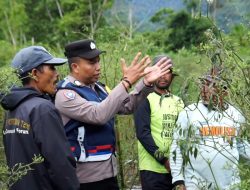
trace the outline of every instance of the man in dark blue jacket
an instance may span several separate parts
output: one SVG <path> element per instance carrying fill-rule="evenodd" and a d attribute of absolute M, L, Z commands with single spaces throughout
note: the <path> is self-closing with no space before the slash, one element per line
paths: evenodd
<path fill-rule="evenodd" d="M 58 74 L 54 66 L 65 64 L 66 60 L 59 58 L 55 58 L 44 48 L 40 46 L 31 46 L 21 50 L 17 53 L 12 61 L 12 67 L 17 70 L 18 75 L 22 82 L 23 87 L 16 87 L 11 89 L 10 93 L 4 96 L 1 101 L 3 108 L 7 110 L 3 130 L 3 138 L 8 167 L 12 168 L 18 163 L 27 164 L 31 163 L 34 156 L 41 156 L 45 160 L 41 163 L 32 165 L 32 170 L 15 183 L 10 189 L 15 190 L 24 190 L 28 189 L 37 190 L 73 190 L 78 189 L 79 185 L 75 172 L 75 162 L 71 154 L 70 149 L 63 128 L 63 124 L 60 116 L 54 105 L 48 98 L 48 94 L 53 95 L 56 91 L 56 83 L 58 79 Z"/>

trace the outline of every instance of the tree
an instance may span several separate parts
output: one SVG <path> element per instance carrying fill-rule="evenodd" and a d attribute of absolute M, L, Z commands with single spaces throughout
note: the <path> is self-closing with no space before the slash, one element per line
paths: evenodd
<path fill-rule="evenodd" d="M 137 1 L 138 2 L 131 0 L 126 0 L 124 1 L 115 1 L 115 2 L 112 8 L 108 11 L 107 10 L 106 17 L 107 23 L 108 23 L 116 28 L 120 31 L 121 31 L 122 35 L 131 39 L 133 38 L 135 33 L 139 31 L 141 31 L 141 29 L 149 19 L 151 14 L 153 14 L 152 1 L 147 1 L 143 2 L 143 6 Z M 159 0 L 155 0 L 154 3 L 156 6 L 159 2 Z M 136 3 L 138 3 L 137 5 L 136 7 Z"/>
<path fill-rule="evenodd" d="M 27 27 L 26 27 L 28 20 L 28 19 L 27 15 L 25 11 L 25 7 L 22 1 L 11 0 L 7 1 L 8 0 L 2 0 L 4 1 L 0 1 L 0 15 L 2 19 L 0 21 L 0 25 L 2 26 L 0 29 L 0 39 L 5 39 L 5 40 L 13 45 L 14 49 L 19 45 L 24 44 L 26 41 L 26 33 Z"/>
<path fill-rule="evenodd" d="M 69 41 L 76 40 L 82 38 L 95 38 L 96 33 L 100 26 L 106 25 L 103 15 L 104 11 L 112 5 L 113 1 L 103 0 L 94 1 L 88 0 L 82 0 L 78 1 L 72 0 L 45 0 L 41 1 L 31 0 L 2 0 L 0 3 L 0 11 L 1 21 L 0 38 L 11 43 L 15 48 L 24 44 L 30 44 L 39 43 L 48 44 L 52 46 L 59 46 L 63 45 Z"/>
<path fill-rule="evenodd" d="M 58 24 L 60 33 L 64 33 L 68 34 L 67 38 L 68 40 L 66 41 L 70 41 L 75 40 L 81 38 L 95 38 L 97 30 L 102 26 L 105 25 L 105 21 L 103 17 L 104 11 L 110 7 L 112 5 L 113 1 L 101 0 L 96 1 L 86 0 L 81 0 L 81 2 L 77 1 L 62 0 L 61 5 L 63 9 L 63 16 L 61 20 L 60 20 Z"/>
<path fill-rule="evenodd" d="M 164 37 L 159 40 L 164 41 L 164 45 L 166 49 L 176 51 L 184 47 L 188 48 L 199 45 L 199 44 L 207 39 L 204 36 L 204 32 L 208 29 L 212 27 L 212 22 L 210 22 L 207 18 L 203 17 L 193 18 L 190 14 L 185 11 L 182 11 L 175 13 L 165 9 L 163 9 L 157 13 L 156 14 L 151 20 L 154 22 L 162 22 L 166 24 L 162 27 L 162 28 L 155 32 L 160 34 Z M 156 44 L 160 42 L 156 40 Z"/>
<path fill-rule="evenodd" d="M 201 0 L 184 0 L 184 2 L 186 5 L 188 12 L 192 15 L 190 16 L 195 17 L 196 14 L 197 16 L 197 13 L 201 11 L 200 8 Z"/>

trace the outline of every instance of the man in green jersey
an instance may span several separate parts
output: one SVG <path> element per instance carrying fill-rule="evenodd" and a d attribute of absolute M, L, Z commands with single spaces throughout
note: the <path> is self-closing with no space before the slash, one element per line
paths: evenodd
<path fill-rule="evenodd" d="M 169 88 L 173 79 L 176 74 L 173 73 L 173 69 L 170 70 L 172 71 L 160 77 L 155 83 L 154 92 L 149 95 L 141 104 L 138 108 L 134 115 L 136 128 L 136 132 L 138 140 L 139 167 L 140 171 L 141 184 L 143 190 L 172 190 L 172 179 L 170 171 L 169 160 L 170 147 L 172 140 L 173 129 L 174 129 L 176 120 L 179 113 L 184 107 L 183 101 L 178 97 L 174 95 L 170 92 Z M 154 58 L 153 63 L 154 64 L 162 58 L 168 56 L 160 55 Z"/>

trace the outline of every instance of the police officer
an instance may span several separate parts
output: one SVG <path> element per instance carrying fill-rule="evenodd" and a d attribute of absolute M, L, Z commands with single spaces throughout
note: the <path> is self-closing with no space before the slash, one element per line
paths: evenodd
<path fill-rule="evenodd" d="M 10 189 L 15 190 L 24 190 L 28 189 L 37 190 L 74 190 L 79 188 L 79 184 L 75 172 L 75 163 L 74 159 L 71 155 L 70 148 L 63 129 L 63 124 L 59 113 L 53 104 L 48 98 L 47 94 L 55 94 L 56 90 L 56 83 L 58 79 L 58 74 L 55 67 L 63 64 L 68 60 L 59 58 L 54 58 L 44 47 L 38 46 L 31 46 L 20 50 L 12 61 L 12 67 L 17 70 L 18 75 L 22 82 L 23 86 L 11 89 L 10 93 L 3 97 L 1 104 L 7 112 L 3 129 L 3 138 L 8 167 L 13 168 L 17 164 L 30 164 L 34 156 L 40 156 L 45 160 L 41 163 L 35 164 L 31 166 L 31 170 L 14 184 Z"/>
<path fill-rule="evenodd" d="M 55 104 L 62 116 L 66 134 L 71 145 L 71 149 L 77 161 L 77 175 L 81 185 L 81 189 L 112 190 L 119 189 L 117 181 L 117 163 L 115 155 L 115 144 L 114 121 L 114 117 L 116 113 L 123 114 L 130 114 L 136 107 L 153 89 L 152 84 L 158 77 L 168 72 L 171 65 L 167 59 L 161 59 L 160 62 L 153 67 L 147 67 L 150 62 L 148 55 L 140 60 L 139 59 L 141 52 L 136 55 L 130 66 L 126 66 L 125 61 L 122 59 L 122 66 L 123 78 L 121 82 L 108 94 L 106 90 L 98 81 L 101 73 L 100 56 L 103 51 L 97 49 L 95 41 L 87 39 L 73 42 L 65 46 L 65 55 L 67 56 L 70 68 L 70 74 L 64 80 L 59 83 L 58 91 L 55 100 Z M 143 75 L 145 77 L 135 87 L 134 91 L 129 94 L 128 91 Z"/>

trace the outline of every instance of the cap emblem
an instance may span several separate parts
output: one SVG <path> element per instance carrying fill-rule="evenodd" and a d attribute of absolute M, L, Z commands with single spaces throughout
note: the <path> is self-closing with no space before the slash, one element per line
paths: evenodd
<path fill-rule="evenodd" d="M 92 49 L 96 49 L 96 45 L 92 42 L 90 44 L 90 48 Z"/>

